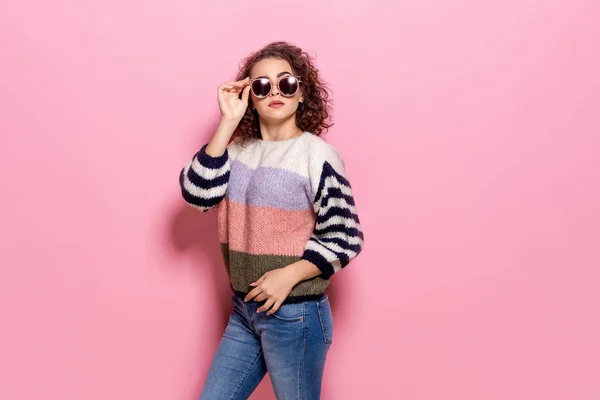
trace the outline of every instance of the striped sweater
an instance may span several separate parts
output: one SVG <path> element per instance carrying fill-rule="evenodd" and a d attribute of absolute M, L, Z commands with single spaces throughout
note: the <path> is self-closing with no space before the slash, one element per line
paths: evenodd
<path fill-rule="evenodd" d="M 202 212 L 218 207 L 218 230 L 222 254 L 233 291 L 243 297 L 251 289 L 249 285 L 268 271 L 286 266 L 304 258 L 314 264 L 323 272 L 319 276 L 301 282 L 294 287 L 287 298 L 286 303 L 316 298 L 328 288 L 331 276 L 342 269 L 362 251 L 364 240 L 349 181 L 345 176 L 344 161 L 336 148 L 312 133 L 305 132 L 299 136 L 281 141 L 266 141 L 254 138 L 242 145 L 238 140 L 233 140 L 222 156 L 212 157 L 205 152 L 206 144 L 199 150 L 181 171 L 179 178 L 182 195 L 185 201 Z"/>

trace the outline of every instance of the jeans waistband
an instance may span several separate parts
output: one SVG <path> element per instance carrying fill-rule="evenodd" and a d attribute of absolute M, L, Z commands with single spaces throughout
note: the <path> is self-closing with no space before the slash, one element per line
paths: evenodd
<path fill-rule="evenodd" d="M 293 296 L 289 296 L 284 300 L 283 304 L 297 303 L 307 301 L 319 301 L 324 300 L 327 296 L 327 292 L 311 295 Z M 232 288 L 233 294 L 243 301 L 247 294 L 247 292 L 238 291 Z"/>

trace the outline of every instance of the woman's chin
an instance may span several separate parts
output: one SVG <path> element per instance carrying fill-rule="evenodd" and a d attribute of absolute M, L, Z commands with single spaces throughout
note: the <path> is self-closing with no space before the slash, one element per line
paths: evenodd
<path fill-rule="evenodd" d="M 281 109 L 269 109 L 262 112 L 258 114 L 261 118 L 270 122 L 284 121 L 288 119 L 294 115 L 287 110 Z"/>

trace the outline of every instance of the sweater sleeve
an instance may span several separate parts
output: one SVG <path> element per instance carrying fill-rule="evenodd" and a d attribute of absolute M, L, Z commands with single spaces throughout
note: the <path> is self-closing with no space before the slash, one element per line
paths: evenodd
<path fill-rule="evenodd" d="M 345 175 L 344 162 L 338 152 L 332 152 L 333 158 L 325 159 L 320 169 L 320 173 L 314 177 L 318 182 L 318 188 L 314 200 L 313 206 L 316 213 L 316 223 L 312 234 L 306 245 L 301 258 L 309 261 L 316 265 L 322 272 L 321 277 L 327 279 L 343 268 L 360 253 L 364 245 L 364 236 L 357 213 L 350 183 Z"/>
<path fill-rule="evenodd" d="M 205 150 L 208 144 L 205 144 L 182 169 L 179 176 L 179 181 L 183 198 L 187 203 L 201 211 L 205 212 L 217 206 L 221 200 L 225 197 L 229 180 L 230 170 L 230 166 L 228 150 L 226 149 L 224 154 L 218 157 L 213 157 L 207 154 Z"/>

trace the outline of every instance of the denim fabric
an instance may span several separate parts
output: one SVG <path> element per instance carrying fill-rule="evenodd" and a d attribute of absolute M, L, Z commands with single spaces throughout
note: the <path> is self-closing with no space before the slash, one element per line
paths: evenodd
<path fill-rule="evenodd" d="M 200 400 L 238 400 L 247 399 L 268 371 L 277 400 L 320 400 L 322 377 L 327 353 L 332 343 L 333 321 L 328 295 L 324 293 L 319 299 L 282 305 L 274 315 L 268 315 L 264 312 L 256 313 L 261 304 L 252 300 L 247 303 L 237 296 L 232 296 L 233 308 L 227 326 L 220 341 L 209 371 Z"/>

